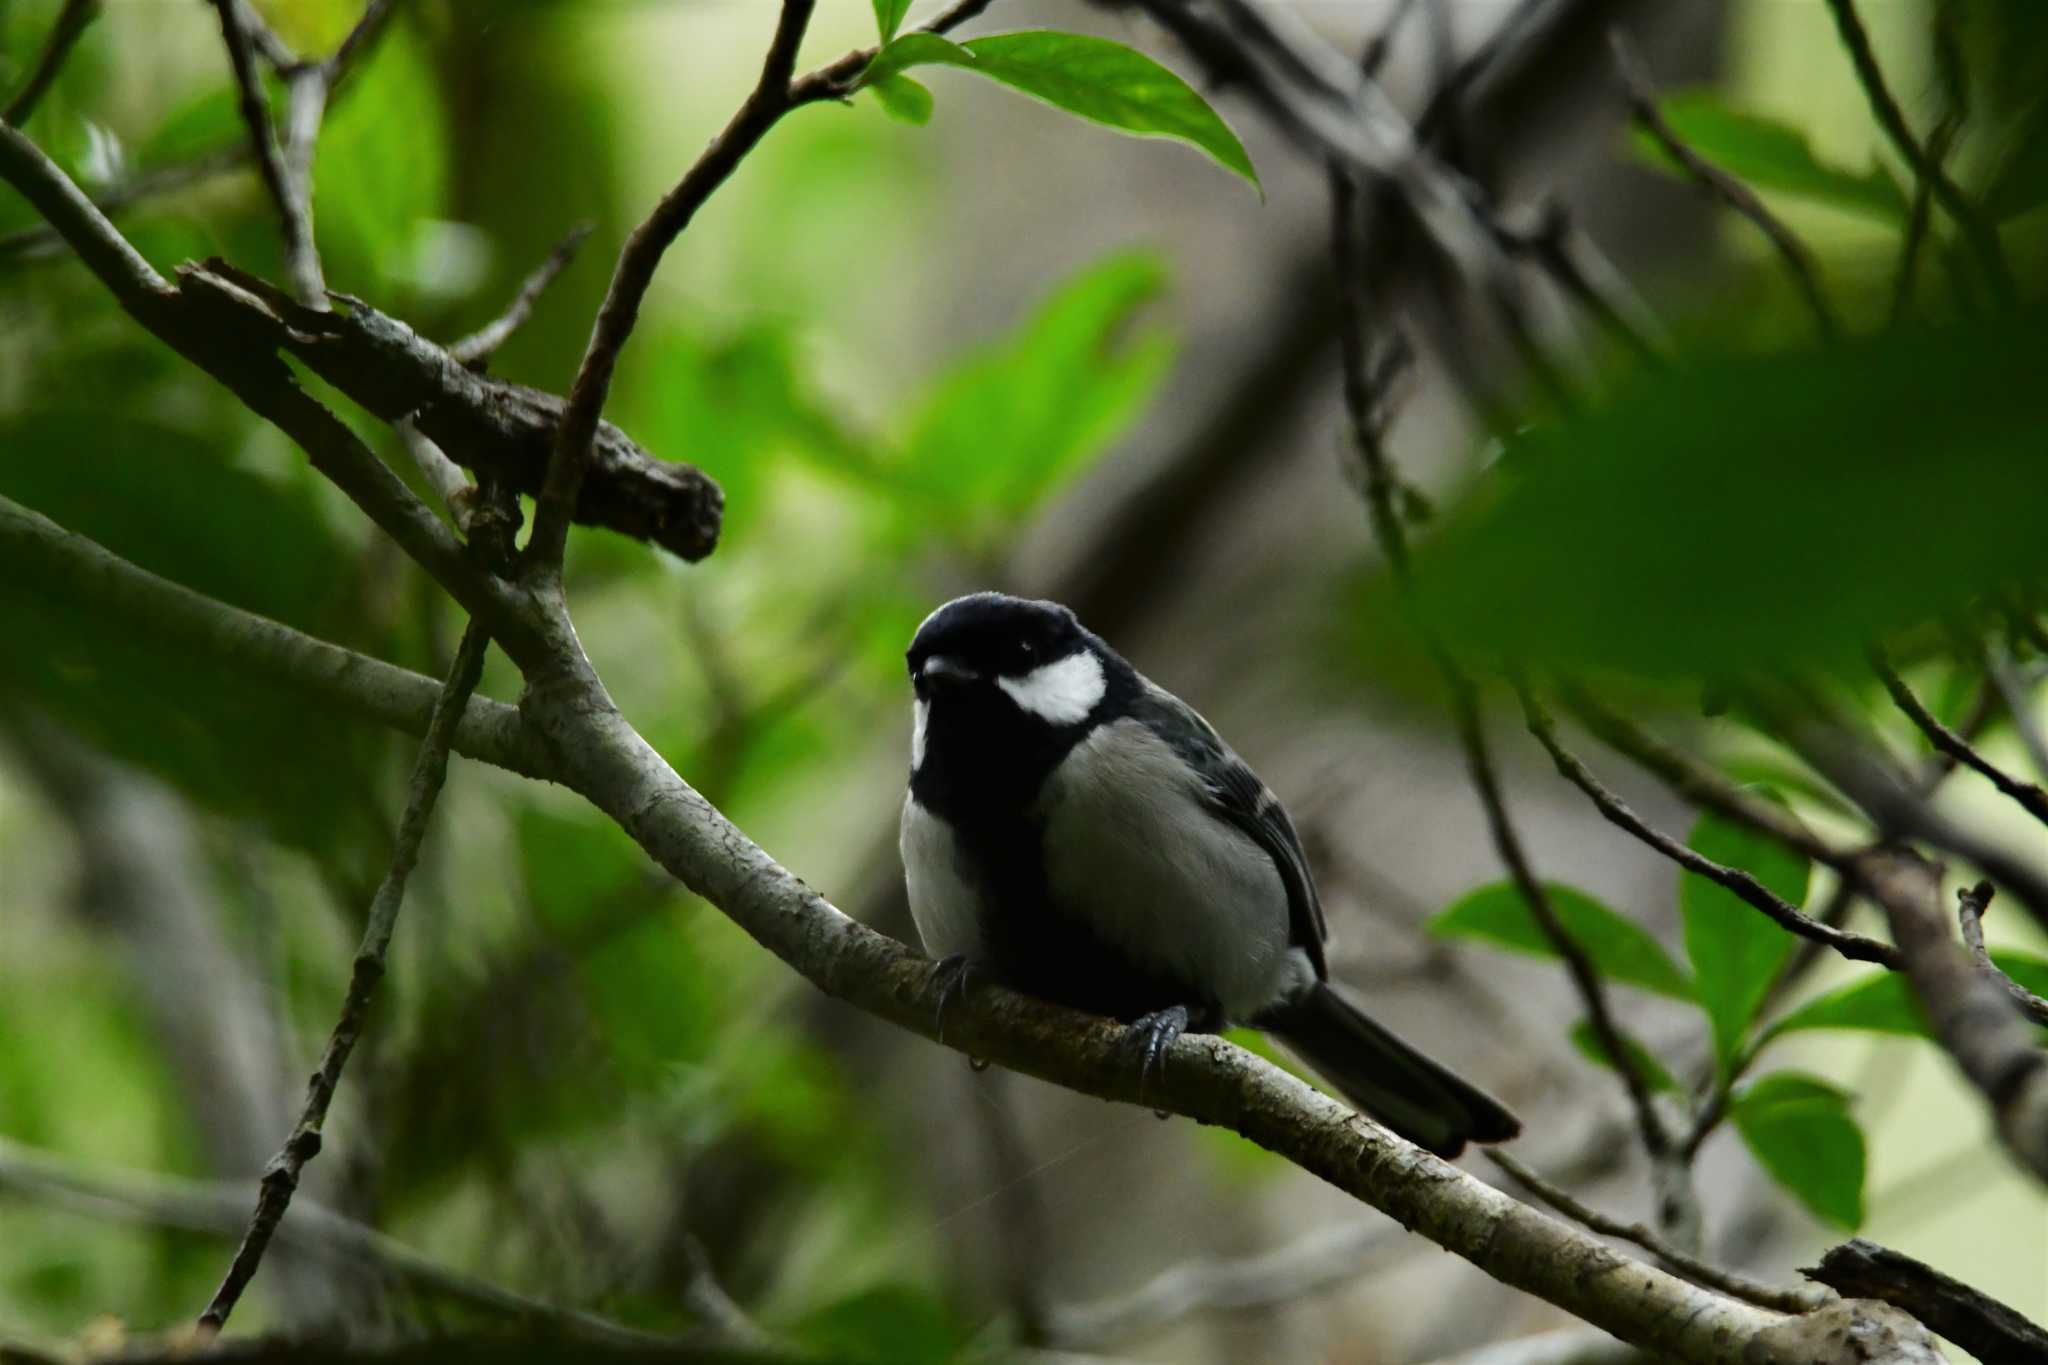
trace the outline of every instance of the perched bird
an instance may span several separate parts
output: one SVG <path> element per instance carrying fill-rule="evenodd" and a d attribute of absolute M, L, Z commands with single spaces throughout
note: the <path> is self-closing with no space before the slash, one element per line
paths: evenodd
<path fill-rule="evenodd" d="M 982 592 L 944 604 L 921 624 L 906 655 L 916 701 L 911 771 L 899 832 L 910 906 L 927 953 L 946 962 L 946 994 L 980 972 L 1027 994 L 1131 1023 L 1142 1078 L 1179 1034 L 1248 1024 L 1276 1036 L 1362 1110 L 1405 1138 L 1443 1156 L 1517 1135 L 1520 1122 L 1499 1103 L 1367 1018 L 1329 983 L 1323 946 L 1327 931 L 1311 872 L 1290 818 L 1277 799 L 1195 710 L 1149 681 L 1060 604 Z"/>

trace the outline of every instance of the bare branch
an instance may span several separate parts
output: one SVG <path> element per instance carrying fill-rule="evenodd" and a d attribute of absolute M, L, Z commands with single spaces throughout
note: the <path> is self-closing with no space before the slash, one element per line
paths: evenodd
<path fill-rule="evenodd" d="M 435 680 L 303 634 L 151 574 L 10 501 L 0 497 L 0 560 L 14 580 L 34 584 L 38 593 L 120 623 L 146 637 L 163 640 L 367 720 L 421 736 L 443 688 Z M 465 706 L 452 743 L 457 753 L 531 777 L 547 779 L 553 770 L 511 706 L 475 696 Z"/>
<path fill-rule="evenodd" d="M 2044 735 L 2034 713 L 2033 702 L 2012 664 L 2010 653 L 2000 641 L 1990 640 L 1982 644 L 1980 654 L 1987 676 L 1999 692 L 2037 774 L 2048 775 L 2048 735 Z"/>
<path fill-rule="evenodd" d="M 1958 891 L 1958 918 L 1962 937 L 1981 970 L 2002 987 L 2026 1017 L 2038 1025 L 2048 1028 L 2048 1001 L 2032 993 L 1999 968 L 1990 956 L 1983 931 L 1982 918 L 1994 895 L 1994 889 L 1989 882 L 1979 882 L 1976 886 Z"/>
<path fill-rule="evenodd" d="M 1717 863 L 1649 825 L 1558 740 L 1554 722 L 1526 686 L 1519 689 L 1528 726 L 1550 756 L 1560 775 L 1580 789 L 1608 821 L 1623 829 L 1685 869 L 1717 883 L 1790 932 L 1832 949 L 1847 959 L 1876 963 L 1897 970 L 1904 962 L 1893 945 L 1820 922 L 1771 892 L 1749 872 Z"/>
<path fill-rule="evenodd" d="M 279 213 L 284 240 L 287 269 L 300 300 L 309 307 L 324 306 L 325 289 L 313 240 L 309 211 L 272 128 L 242 0 L 211 0 L 218 14 L 223 37 L 239 94 L 239 107 L 263 182 Z"/>
<path fill-rule="evenodd" d="M 1549 1206 L 1598 1233 L 1623 1239 L 1649 1252 L 1675 1272 L 1705 1286 L 1758 1305 L 1786 1313 L 1804 1313 L 1825 1303 L 1828 1296 L 1809 1290 L 1771 1286 L 1717 1266 L 1677 1248 L 1644 1224 L 1623 1222 L 1591 1208 L 1505 1152 L 1488 1149 L 1485 1155 L 1506 1173 Z"/>
<path fill-rule="evenodd" d="M 2048 1058 L 2009 997 L 1952 938 L 1942 906 L 1939 872 L 1917 856 L 1897 850 L 1877 850 L 1856 859 L 1855 872 L 1886 912 L 1894 937 L 1906 958 L 1906 973 L 1936 1038 L 1989 1103 L 2006 1147 L 2034 1175 L 2048 1180 Z"/>
<path fill-rule="evenodd" d="M 1896 706 L 1914 722 L 1937 751 L 1977 772 L 2043 823 L 2048 823 L 2048 793 L 2035 784 L 2017 780 L 1990 762 L 1963 737 L 1946 726 L 1924 706 L 1882 654 L 1873 653 L 1873 666 Z"/>
<path fill-rule="evenodd" d="M 305 1165 L 321 1150 L 325 1120 L 343 1071 L 361 1033 L 376 986 L 384 975 L 386 956 L 408 880 L 417 861 L 430 817 L 446 776 L 450 746 L 457 723 L 481 675 L 490 635 L 479 621 L 468 625 L 416 758 L 391 860 L 373 899 L 338 1020 L 308 1086 L 305 1102 L 295 1129 L 262 1174 L 256 1208 L 225 1278 L 199 1319 L 200 1328 L 218 1331 L 226 1322 L 257 1269 L 289 1205 Z"/>
<path fill-rule="evenodd" d="M 1997 229 L 1952 180 L 1938 160 L 1919 144 L 1887 84 L 1853 0 L 1826 0 L 1874 117 L 1889 140 L 1958 226 L 1994 291 L 2008 302 L 2016 297 L 2016 284 L 1999 239 Z"/>
<path fill-rule="evenodd" d="M 2036 1365 L 2048 1357 L 2048 1332 L 2006 1305 L 1922 1263 L 1889 1248 L 1858 1238 L 1828 1250 L 1818 1266 L 1800 1273 L 1847 1296 L 1882 1300 L 1906 1311 L 1986 1365 Z"/>
<path fill-rule="evenodd" d="M 448 354 L 466 367 L 479 368 L 529 319 L 540 297 L 573 259 L 577 250 L 593 229 L 593 224 L 585 222 L 576 226 L 552 249 L 547 257 L 523 282 L 512 300 L 499 316 L 482 328 L 448 345 Z"/>
<path fill-rule="evenodd" d="M 619 355 L 637 323 L 640 307 L 664 253 L 702 206 L 793 103 L 791 85 L 797 53 L 816 0 L 783 0 L 777 26 L 755 88 L 699 159 L 626 239 L 569 396 L 536 507 L 533 531 L 525 555 L 530 572 L 545 580 L 558 580 L 567 535 L 592 458 L 592 445 Z"/>
<path fill-rule="evenodd" d="M 1658 109 L 1654 86 L 1639 56 L 1618 27 L 1609 33 L 1617 70 L 1624 84 L 1635 119 L 1693 179 L 1758 228 L 1773 244 L 1813 315 L 1823 340 L 1835 340 L 1841 333 L 1840 324 L 1820 284 L 1811 254 L 1785 224 L 1775 216 L 1745 183 L 1709 161 L 1683 141 Z"/>
<path fill-rule="evenodd" d="M 41 53 L 28 78 L 0 114 L 0 121 L 17 126 L 26 121 L 41 98 L 55 80 L 72 48 L 101 11 L 101 0 L 65 0 Z"/>

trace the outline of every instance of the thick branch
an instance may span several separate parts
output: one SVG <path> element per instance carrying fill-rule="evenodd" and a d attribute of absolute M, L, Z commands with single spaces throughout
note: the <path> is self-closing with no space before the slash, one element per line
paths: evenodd
<path fill-rule="evenodd" d="M 33 585 L 37 595 L 73 606 L 141 634 L 211 658 L 223 668 L 262 678 L 306 696 L 309 700 L 413 735 L 423 735 L 442 686 L 435 680 L 303 634 L 281 624 L 231 606 L 147 572 L 13 502 L 0 497 L 0 562 L 9 581 Z M 548 780 L 553 770 L 526 731 L 515 707 L 483 698 L 471 698 L 452 740 L 457 753 L 531 777 Z"/>
<path fill-rule="evenodd" d="M 1847 1296 L 1881 1300 L 1909 1312 L 1932 1330 L 1965 1349 L 1985 1365 L 2037 1365 L 2048 1358 L 2048 1333 L 2008 1306 L 1901 1253 L 1859 1238 L 1828 1250 L 1818 1266 L 1801 1273 Z"/>
<path fill-rule="evenodd" d="M 308 1086 L 305 1102 L 295 1129 L 262 1174 L 256 1210 L 220 1288 L 198 1320 L 202 1329 L 222 1328 L 256 1272 L 296 1190 L 304 1166 L 321 1150 L 325 1120 L 343 1071 L 364 1026 L 372 996 L 386 969 L 386 956 L 408 880 L 417 863 L 426 828 L 446 776 L 450 745 L 458 720 L 481 674 L 490 636 L 478 621 L 468 625 L 416 758 L 391 860 L 374 896 L 338 1020 Z"/>
<path fill-rule="evenodd" d="M 2002 989 L 1977 966 L 1949 932 L 1937 869 L 1910 853 L 1880 850 L 1858 857 L 1853 870 L 1885 912 L 1906 962 L 1906 973 L 1935 1036 L 1966 1077 L 1988 1100 L 2001 1135 L 2016 1159 L 2042 1179 L 2048 1179 L 2048 1061 L 2030 1028 Z"/>
<path fill-rule="evenodd" d="M 72 48 L 100 13 L 102 0 L 65 0 L 35 66 L 26 81 L 0 114 L 0 121 L 17 126 L 26 121 L 41 98 L 55 80 Z"/>

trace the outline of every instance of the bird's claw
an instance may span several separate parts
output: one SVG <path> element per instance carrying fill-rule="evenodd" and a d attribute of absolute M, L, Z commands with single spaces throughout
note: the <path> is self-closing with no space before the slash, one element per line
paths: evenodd
<path fill-rule="evenodd" d="M 936 996 L 934 1022 L 938 1041 L 944 1043 L 945 1021 L 947 1010 L 971 989 L 980 971 L 966 956 L 955 954 L 937 962 L 926 988 Z"/>
<path fill-rule="evenodd" d="M 1190 1012 L 1186 1006 L 1176 1005 L 1141 1017 L 1127 1026 L 1122 1046 L 1133 1058 L 1138 1068 L 1140 1099 L 1144 1097 L 1149 1082 L 1156 1076 L 1163 1079 L 1167 1049 L 1190 1027 Z"/>

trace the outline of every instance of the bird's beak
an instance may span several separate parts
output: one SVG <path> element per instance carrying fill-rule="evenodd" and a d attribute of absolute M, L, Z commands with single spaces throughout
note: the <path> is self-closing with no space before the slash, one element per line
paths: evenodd
<path fill-rule="evenodd" d="M 925 660 L 920 672 L 920 680 L 928 684 L 967 683 L 978 681 L 982 675 L 958 659 L 943 655 L 934 655 Z"/>

